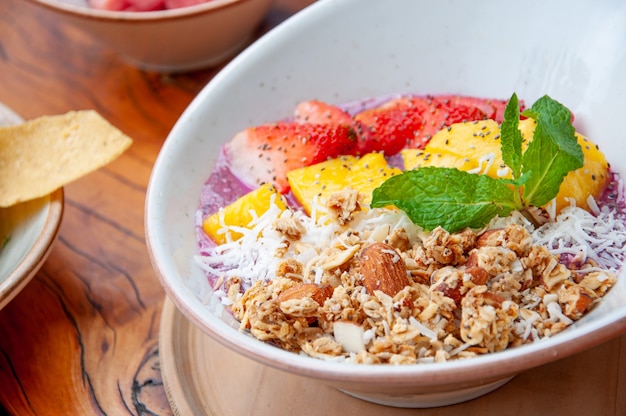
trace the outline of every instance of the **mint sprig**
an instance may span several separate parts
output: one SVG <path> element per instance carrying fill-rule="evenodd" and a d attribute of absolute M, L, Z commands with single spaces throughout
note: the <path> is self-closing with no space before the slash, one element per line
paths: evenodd
<path fill-rule="evenodd" d="M 584 166 L 584 156 L 571 123 L 571 113 L 566 107 L 546 95 L 535 102 L 531 108 L 523 112 L 524 116 L 534 119 L 537 124 L 531 141 L 526 151 L 522 153 L 522 137 L 518 128 L 520 114 L 518 97 L 513 94 L 506 107 L 501 128 L 501 148 L 503 161 L 512 171 L 512 179 L 492 178 L 486 175 L 473 174 L 453 168 L 424 167 L 393 176 L 373 191 L 371 207 L 380 207 L 393 205 L 404 211 L 414 223 L 428 230 L 440 226 L 450 232 L 455 232 L 465 228 L 481 228 L 496 216 L 508 216 L 513 210 L 517 210 L 533 221 L 529 208 L 543 206 L 555 197 L 565 176 L 571 171 Z"/>
<path fill-rule="evenodd" d="M 543 206 L 556 196 L 563 180 L 568 173 L 579 168 L 584 165 L 584 154 L 575 136 L 575 130 L 571 122 L 572 118 L 571 113 L 568 109 L 548 96 L 544 96 L 534 103 L 530 110 L 524 111 L 523 115 L 536 120 L 537 124 L 533 134 L 533 138 L 523 156 L 523 173 L 526 177 L 522 179 L 524 184 L 523 188 L 522 199 L 527 202 L 525 206 Z"/>

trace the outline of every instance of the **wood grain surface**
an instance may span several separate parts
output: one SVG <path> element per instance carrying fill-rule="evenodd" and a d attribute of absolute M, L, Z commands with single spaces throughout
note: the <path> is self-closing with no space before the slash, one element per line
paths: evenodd
<path fill-rule="evenodd" d="M 27 119 L 82 109 L 95 109 L 113 124 L 134 139 L 134 144 L 122 157 L 109 165 L 65 187 L 65 212 L 58 238 L 47 261 L 34 279 L 0 313 L 0 414 L 30 415 L 172 415 L 161 381 L 159 366 L 158 331 L 164 293 L 150 266 L 144 238 L 143 217 L 145 193 L 152 165 L 166 136 L 184 109 L 220 67 L 178 75 L 160 74 L 140 71 L 123 63 L 116 55 L 88 35 L 67 24 L 55 14 L 24 0 L 0 0 L 0 101 Z M 303 0 L 277 1 L 259 28 L 258 36 L 312 1 Z"/>
<path fill-rule="evenodd" d="M 145 193 L 152 165 L 167 134 L 190 101 L 217 72 L 220 67 L 178 75 L 143 72 L 124 64 L 116 55 L 85 34 L 61 21 L 56 15 L 25 0 L 0 0 L 0 100 L 26 119 L 82 109 L 94 109 L 135 140 L 133 146 L 115 162 L 65 187 L 65 214 L 57 242 L 40 272 L 0 313 L 0 415 L 172 415 L 160 372 L 159 329 L 165 293 L 150 268 L 144 237 L 143 218 Z M 507 415 L 626 415 L 626 334 L 583 353 L 515 379 L 496 394 Z M 372 409 L 362 403 L 321 387 L 317 399 L 327 414 L 351 414 L 356 409 Z M 259 35 L 314 0 L 277 0 L 258 31 Z M 393 414 L 497 414 L 487 399 L 456 408 L 431 409 L 427 412 L 404 410 Z M 249 398 L 265 398 L 265 408 L 274 409 L 277 416 L 298 410 L 273 407 L 266 389 Z M 276 371 L 254 367 L 254 381 L 272 380 Z M 258 413 L 253 401 L 240 403 L 246 414 Z M 391 414 L 391 410 L 376 406 L 372 414 Z M 200 344 L 207 342 L 200 334 L 186 333 Z M 204 363 L 211 368 L 221 368 L 224 364 Z M 205 376 L 209 382 L 220 375 Z M 332 400 L 341 400 L 340 405 L 334 406 Z M 230 380 L 236 384 L 247 380 Z"/>

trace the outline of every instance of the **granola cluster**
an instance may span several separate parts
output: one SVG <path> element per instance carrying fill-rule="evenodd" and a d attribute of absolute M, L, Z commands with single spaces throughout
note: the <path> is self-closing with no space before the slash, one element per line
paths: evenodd
<path fill-rule="evenodd" d="M 316 358 L 372 364 L 409 364 L 421 362 L 440 362 L 504 350 L 557 334 L 587 313 L 617 280 L 615 274 L 598 267 L 592 260 L 564 264 L 544 246 L 533 245 L 530 233 L 524 226 L 512 223 L 499 228 L 478 232 L 468 229 L 452 234 L 440 228 L 419 236 L 405 226 L 362 228 L 350 226 L 362 216 L 352 194 L 333 197 L 329 210 L 336 224 L 337 235 L 332 244 L 318 250 L 304 261 L 295 254 L 310 249 L 310 243 L 305 244 L 307 229 L 296 215 L 283 215 L 268 226 L 282 241 L 273 254 L 279 259 L 273 278 L 256 280 L 249 288 L 244 288 L 241 278 L 235 275 L 222 282 L 234 316 L 241 322 L 241 327 L 260 340 L 269 342 L 289 351 L 303 352 Z M 371 254 L 363 254 L 373 244 L 378 244 Z"/>

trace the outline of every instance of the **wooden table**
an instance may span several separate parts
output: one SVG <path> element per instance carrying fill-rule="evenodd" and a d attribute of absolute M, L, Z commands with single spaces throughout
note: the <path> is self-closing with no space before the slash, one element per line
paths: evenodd
<path fill-rule="evenodd" d="M 220 68 L 215 68 L 182 75 L 170 75 L 142 72 L 123 63 L 117 56 L 77 29 L 67 25 L 51 12 L 23 0 L 0 0 L 0 100 L 26 119 L 81 109 L 94 109 L 135 140 L 133 146 L 115 162 L 65 187 L 65 212 L 58 239 L 47 261 L 39 273 L 15 299 L 0 312 L 0 415 L 4 407 L 12 415 L 80 415 L 99 414 L 165 415 L 172 414 L 160 380 L 158 350 L 158 329 L 164 293 L 151 268 L 144 239 L 143 214 L 146 188 L 153 163 L 166 136 L 186 106 Z M 259 35 L 313 0 L 276 1 L 258 31 Z"/>
<path fill-rule="evenodd" d="M 210 69 L 182 75 L 168 75 L 143 72 L 123 64 L 113 53 L 73 27 L 66 26 L 51 13 L 22 0 L 0 0 L 0 100 L 26 119 L 73 110 L 93 108 L 135 140 L 133 146 L 115 162 L 65 187 L 65 213 L 57 242 L 40 272 L 14 300 L 0 312 L 0 414 L 35 415 L 172 415 L 161 380 L 158 335 L 164 292 L 151 269 L 144 239 L 143 216 L 145 193 L 152 165 L 166 136 L 182 111 L 219 68 Z M 626 334 L 592 349 L 520 376 L 493 395 L 503 405 L 500 414 L 515 414 L 626 415 Z M 284 0 L 276 2 L 259 30 L 259 34 L 313 0 Z M 494 411 L 486 398 L 466 408 L 457 406 L 426 410 L 423 414 L 456 414 L 465 409 Z M 519 408 L 507 408 L 521 396 L 528 396 L 529 405 Z M 386 413 L 385 408 L 377 407 L 378 414 Z"/>

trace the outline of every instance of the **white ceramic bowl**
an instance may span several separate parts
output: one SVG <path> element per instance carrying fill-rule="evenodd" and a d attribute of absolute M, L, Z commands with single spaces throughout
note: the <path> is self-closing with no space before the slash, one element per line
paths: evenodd
<path fill-rule="evenodd" d="M 50 195 L 5 208 L 0 208 L 0 246 L 8 236 L 8 241 L 0 251 L 0 309 L 10 302 L 32 278 L 40 268 L 47 257 L 58 232 L 63 212 L 63 190 L 59 189 Z M 10 109 L 0 103 L 0 125 L 7 125 L 22 122 L 21 118 Z"/>
<path fill-rule="evenodd" d="M 509 97 L 514 91 L 528 103 L 547 93 L 575 111 L 577 128 L 600 144 L 615 168 L 624 175 L 626 155 L 622 150 L 623 124 L 621 115 L 626 86 L 626 4 L 619 1 L 579 1 L 574 8 L 565 0 L 549 2 L 530 0 L 523 4 L 493 0 L 480 2 L 411 0 L 326 0 L 316 3 L 278 27 L 234 59 L 193 101 L 169 135 L 154 167 L 147 195 L 146 222 L 147 238 L 154 269 L 172 301 L 196 326 L 228 347 L 262 363 L 303 376 L 321 380 L 356 397 L 391 406 L 426 407 L 462 402 L 493 390 L 518 373 L 570 355 L 610 339 L 626 330 L 626 277 L 623 273 L 615 286 L 596 309 L 565 332 L 541 342 L 477 358 L 446 363 L 403 366 L 340 365 L 286 352 L 262 343 L 237 330 L 237 322 L 202 300 L 208 290 L 202 273 L 193 263 L 196 246 L 194 218 L 202 185 L 210 173 L 220 146 L 242 128 L 288 116 L 297 102 L 314 98 L 337 104 L 361 98 L 400 92 L 464 94 L 487 97 Z"/>
<path fill-rule="evenodd" d="M 271 0 L 216 0 L 183 8 L 155 11 L 137 12 L 96 10 L 87 6 L 87 0 L 30 0 L 56 12 L 62 18 L 91 35 L 118 54 L 128 63 L 141 69 L 163 72 L 179 72 L 193 70 L 218 64 L 240 51 L 250 39 L 270 6 Z"/>

